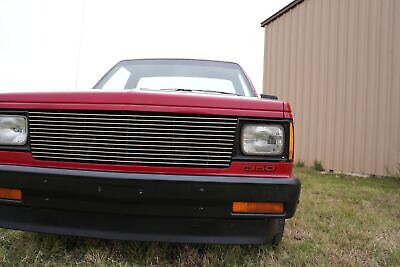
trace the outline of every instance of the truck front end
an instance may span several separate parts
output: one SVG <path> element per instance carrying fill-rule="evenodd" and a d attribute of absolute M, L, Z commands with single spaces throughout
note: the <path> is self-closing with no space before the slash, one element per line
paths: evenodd
<path fill-rule="evenodd" d="M 0 94 L 0 227 L 30 231 L 113 239 L 172 242 L 246 244 L 268 243 L 275 245 L 282 239 L 284 220 L 294 216 L 300 193 L 300 181 L 292 176 L 294 142 L 293 123 L 290 107 L 287 103 L 257 98 L 244 73 L 223 72 L 226 62 L 179 60 L 136 60 L 118 63 L 97 85 L 98 89 L 78 92 L 50 92 Z M 230 92 L 229 86 L 218 94 L 209 89 L 189 89 L 187 78 L 201 78 L 195 82 L 205 88 L 204 79 L 230 80 L 234 89 L 241 86 L 241 90 Z M 104 88 L 121 68 L 121 64 L 128 73 L 124 87 L 110 90 Z M 171 83 L 167 78 L 178 77 L 185 82 L 185 88 L 171 87 L 156 88 L 159 84 Z M 186 64 L 184 68 L 177 68 L 179 64 Z M 229 84 L 219 81 L 221 87 Z M 151 69 L 152 76 L 146 74 Z"/>

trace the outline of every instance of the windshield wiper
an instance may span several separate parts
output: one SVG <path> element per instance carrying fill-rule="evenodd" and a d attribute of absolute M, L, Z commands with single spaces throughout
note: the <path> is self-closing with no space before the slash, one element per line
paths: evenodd
<path fill-rule="evenodd" d="M 231 95 L 240 96 L 239 94 L 227 92 L 221 91 L 212 90 L 208 90 L 194 89 L 196 90 L 192 90 L 190 91 L 198 92 L 213 93 L 223 94 L 227 95 Z"/>
<path fill-rule="evenodd" d="M 240 96 L 239 94 L 226 92 L 214 90 L 209 90 L 195 89 L 177 88 L 169 88 L 155 89 L 143 88 L 139 88 L 142 90 L 148 90 L 161 91 L 180 92 L 190 92 L 209 93 L 220 94 L 231 95 Z"/>
<path fill-rule="evenodd" d="M 163 88 L 158 90 L 163 91 L 181 91 L 186 92 L 190 92 L 194 91 L 192 89 L 178 88 Z"/>
<path fill-rule="evenodd" d="M 172 91 L 170 92 L 179 91 L 183 91 L 192 92 L 192 90 L 190 89 L 174 88 L 163 88 L 159 89 L 151 88 L 139 88 L 140 90 L 151 91 Z"/>

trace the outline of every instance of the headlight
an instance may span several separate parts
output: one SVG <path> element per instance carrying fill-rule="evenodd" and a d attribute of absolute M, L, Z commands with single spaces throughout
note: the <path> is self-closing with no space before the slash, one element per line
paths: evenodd
<path fill-rule="evenodd" d="M 283 154 L 284 148 L 284 128 L 280 125 L 254 124 L 246 124 L 242 127 L 241 136 L 241 145 L 242 153 L 246 155 L 273 156 L 279 155 Z"/>
<path fill-rule="evenodd" d="M 25 145 L 27 141 L 27 120 L 25 116 L 4 115 L 0 115 L 0 145 Z"/>

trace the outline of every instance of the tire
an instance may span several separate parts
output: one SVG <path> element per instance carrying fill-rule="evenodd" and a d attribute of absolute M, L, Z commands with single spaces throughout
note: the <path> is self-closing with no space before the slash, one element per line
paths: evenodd
<path fill-rule="evenodd" d="M 270 223 L 274 224 L 276 230 L 275 234 L 272 239 L 271 246 L 275 248 L 276 247 L 278 246 L 282 239 L 284 231 L 285 223 L 285 219 L 275 219 Z"/>

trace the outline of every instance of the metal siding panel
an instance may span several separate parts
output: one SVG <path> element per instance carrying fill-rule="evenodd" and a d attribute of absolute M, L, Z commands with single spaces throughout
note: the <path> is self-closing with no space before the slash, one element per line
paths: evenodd
<path fill-rule="evenodd" d="M 388 130 L 384 129 L 390 129 L 390 124 L 387 124 L 387 119 L 388 115 L 386 107 L 389 103 L 387 97 L 390 90 L 389 83 L 390 79 L 389 72 L 389 51 L 391 50 L 390 43 L 390 33 L 391 35 L 390 18 L 391 13 L 390 8 L 390 4 L 391 0 L 387 0 L 381 2 L 380 24 L 379 35 L 380 33 L 379 46 L 379 69 L 378 86 L 379 90 L 377 100 L 377 115 L 378 119 L 375 134 L 376 132 L 375 157 L 376 157 L 375 164 L 375 173 L 380 173 L 385 172 L 385 165 L 389 164 L 389 161 L 386 157 L 386 152 L 385 150 L 388 139 L 386 139 Z"/>
<path fill-rule="evenodd" d="M 291 76 L 287 78 L 291 81 L 290 88 L 290 98 L 289 98 L 292 102 L 291 101 L 292 110 L 296 110 L 298 105 L 302 104 L 301 103 L 297 97 L 297 95 L 299 91 L 298 80 L 299 58 L 299 53 L 298 51 L 299 47 L 300 29 L 298 29 L 298 27 L 300 19 L 299 13 L 299 9 L 294 9 L 293 12 L 294 20 L 293 18 L 292 31 L 293 37 L 294 37 L 292 41 L 293 51 L 292 63 L 291 67 L 293 68 L 292 76 Z M 295 123 L 297 123 L 298 118 L 297 117 L 295 113 L 293 114 Z M 297 151 L 295 151 L 296 155 Z"/>
<path fill-rule="evenodd" d="M 271 90 L 272 95 L 273 94 L 278 95 L 277 90 L 277 62 L 278 64 L 277 58 L 278 54 L 279 42 L 277 28 L 278 23 L 276 21 L 271 24 L 271 33 L 273 37 L 272 41 L 273 43 L 271 47 L 272 47 L 271 60 L 272 64 L 271 71 L 270 80 L 271 78 L 271 87 L 268 89 Z"/>
<path fill-rule="evenodd" d="M 310 108 L 311 102 L 310 95 L 310 77 L 309 73 L 311 68 L 310 60 L 311 54 L 310 46 L 310 42 L 312 34 L 312 28 L 311 5 L 309 0 L 303 4 L 305 7 L 305 37 L 304 54 L 303 79 L 303 96 L 302 100 L 303 114 L 304 118 L 302 126 L 302 133 L 303 137 L 302 141 L 302 149 L 305 153 L 305 161 L 308 163 L 312 162 L 312 156 L 309 152 L 309 144 L 310 146 L 309 137 L 309 130 L 312 126 L 310 120 Z M 305 106 L 304 103 L 309 103 Z"/>
<path fill-rule="evenodd" d="M 304 41 L 305 43 L 304 29 L 303 25 L 305 20 L 304 15 L 304 6 L 299 6 L 295 9 L 296 13 L 297 20 L 296 26 L 293 30 L 297 32 L 296 40 L 295 61 L 295 83 L 295 91 L 293 92 L 292 99 L 294 98 L 296 104 L 292 107 L 294 115 L 295 125 L 295 160 L 304 162 L 307 151 L 302 150 L 300 145 L 304 142 L 303 139 L 302 129 L 304 122 L 304 117 L 301 112 L 304 105 L 302 99 L 303 92 L 302 73 L 304 58 Z"/>
<path fill-rule="evenodd" d="M 297 161 L 300 159 L 304 160 L 304 156 L 300 148 L 301 140 L 301 133 L 302 117 L 298 111 L 302 104 L 301 99 L 300 101 L 301 95 L 300 74 L 301 67 L 300 62 L 301 64 L 301 56 L 302 58 L 301 47 L 302 29 L 300 26 L 303 16 L 300 15 L 300 7 L 295 9 L 296 15 L 296 25 L 293 29 L 296 33 L 296 60 L 294 64 L 295 66 L 295 75 L 290 79 L 294 79 L 294 83 L 295 85 L 293 94 L 291 99 L 293 102 L 292 108 L 293 112 L 293 117 L 296 131 L 294 132 L 295 144 L 294 157 Z"/>
<path fill-rule="evenodd" d="M 272 27 L 268 27 L 266 28 L 265 29 L 265 45 L 267 45 L 267 51 L 269 56 L 265 59 L 264 63 L 263 78 L 263 93 L 269 93 L 271 89 L 270 90 L 272 80 L 271 78 L 273 65 L 272 62 L 273 62 L 272 55 L 273 48 L 272 45 L 273 44 L 272 40 L 273 36 L 271 30 L 272 32 Z"/>
<path fill-rule="evenodd" d="M 400 172 L 400 121 L 399 117 L 400 111 L 400 57 L 400 2 L 396 0 L 393 0 L 393 5 L 394 5 L 392 18 L 393 22 L 392 34 L 393 38 L 392 47 L 393 45 L 393 52 L 391 56 L 391 74 L 392 78 L 391 82 L 391 111 L 390 115 L 391 119 L 390 124 L 391 122 L 391 137 L 389 141 L 391 144 L 391 162 L 390 166 L 393 171 Z"/>
<path fill-rule="evenodd" d="M 285 29 L 284 24 L 285 20 L 282 16 L 282 20 L 277 25 L 278 35 L 279 40 L 278 47 L 277 62 L 276 83 L 276 91 L 277 89 L 279 93 L 281 97 L 282 98 L 283 98 L 284 90 L 282 79 L 283 63 L 283 54 L 285 42 L 284 37 L 284 31 Z"/>
<path fill-rule="evenodd" d="M 347 10 L 348 12 L 347 0 L 338 0 L 338 31 L 336 36 L 338 43 L 336 55 L 338 60 L 337 65 L 337 74 L 336 79 L 337 85 L 335 93 L 336 102 L 335 113 L 334 152 L 334 158 L 333 165 L 329 169 L 342 171 L 343 162 L 344 142 L 345 137 L 344 128 L 346 112 L 345 97 L 347 66 L 347 46 L 348 38 L 347 33 L 348 21 Z"/>
<path fill-rule="evenodd" d="M 327 24 L 325 29 L 327 41 L 327 46 L 325 51 L 326 55 L 326 64 L 324 67 L 323 73 L 326 74 L 323 84 L 322 88 L 326 105 L 323 108 L 322 118 L 325 122 L 325 127 L 323 128 L 324 142 L 323 155 L 317 160 L 321 160 L 326 167 L 328 164 L 330 155 L 332 155 L 330 148 L 330 140 L 332 140 L 332 131 L 333 133 L 331 117 L 333 113 L 330 108 L 332 106 L 332 102 L 333 94 L 334 90 L 332 80 L 332 69 L 334 66 L 334 62 L 333 47 L 335 39 L 334 36 L 334 30 L 335 22 L 333 18 L 332 9 L 333 1 L 325 1 L 327 8 L 326 18 Z"/>
<path fill-rule="evenodd" d="M 338 1 L 329 1 L 330 4 L 329 15 L 330 20 L 329 25 L 330 44 L 328 53 L 329 57 L 328 74 L 327 86 L 328 90 L 327 94 L 328 98 L 328 103 L 326 109 L 326 120 L 330 122 L 327 126 L 326 143 L 327 144 L 325 157 L 321 159 L 327 168 L 331 169 L 334 164 L 334 145 L 335 121 L 336 109 L 335 111 L 336 104 L 337 72 L 337 54 L 338 40 L 337 36 L 338 26 L 337 22 L 338 10 Z"/>
<path fill-rule="evenodd" d="M 288 66 L 286 61 L 287 59 L 287 55 L 288 42 L 287 38 L 288 28 L 287 29 L 288 21 L 289 16 L 285 16 L 281 18 L 283 19 L 281 23 L 280 34 L 282 42 L 280 44 L 280 56 L 279 58 L 280 66 L 278 74 L 279 86 L 281 93 L 283 99 L 286 99 L 286 81 L 285 77 L 287 77 L 287 71 L 286 67 Z"/>
<path fill-rule="evenodd" d="M 279 80 L 281 81 L 282 97 L 283 99 L 287 99 L 287 91 L 288 87 L 287 82 L 289 80 L 284 78 L 287 77 L 288 73 L 288 69 L 289 65 L 288 60 L 288 54 L 290 42 L 289 37 L 289 36 L 290 14 L 288 13 L 281 19 L 283 19 L 282 24 L 282 30 L 281 28 L 282 33 L 283 43 L 281 43 L 282 52 L 281 55 L 281 67 L 279 73 Z"/>
<path fill-rule="evenodd" d="M 272 89 L 273 85 L 273 76 L 274 66 L 273 64 L 269 64 L 269 67 L 267 67 L 268 74 L 266 77 L 267 82 L 267 86 L 264 88 L 269 91 L 266 92 L 268 95 Z M 269 52 L 269 58 L 271 63 L 274 62 L 274 51 L 273 46 L 275 42 L 274 41 L 273 29 L 271 28 L 268 29 L 270 38 L 268 38 L 268 40 L 270 48 L 268 54 Z M 273 94 L 272 91 L 271 94 Z"/>
<path fill-rule="evenodd" d="M 270 80 L 271 72 L 270 68 L 272 68 L 272 65 L 268 63 L 272 62 L 271 61 L 271 56 L 272 48 L 271 50 L 272 39 L 271 41 L 272 36 L 270 32 L 271 32 L 271 28 L 267 27 L 266 29 L 265 27 L 264 46 L 264 63 L 263 88 L 263 92 L 269 92 L 270 84 L 271 78 Z"/>
<path fill-rule="evenodd" d="M 368 16 L 368 11 L 369 7 L 368 3 L 363 0 L 359 0 L 359 8 L 358 25 L 359 29 L 358 34 L 358 38 L 359 42 L 357 58 L 358 58 L 356 76 L 357 74 L 356 84 L 357 82 L 356 91 L 356 98 L 354 101 L 355 108 L 355 112 L 358 117 L 355 124 L 354 130 L 357 137 L 354 141 L 354 148 L 355 152 L 354 157 L 354 172 L 361 172 L 364 168 L 364 159 L 365 155 L 364 151 L 365 129 L 365 105 L 366 101 L 364 96 L 366 95 L 367 63 L 368 52 L 367 45 L 367 31 L 368 27 L 367 27 L 369 19 Z"/>
<path fill-rule="evenodd" d="M 302 117 L 297 115 L 296 111 L 302 104 L 299 97 L 300 91 L 301 89 L 298 82 L 299 80 L 299 75 L 301 67 L 300 64 L 300 58 L 301 54 L 299 48 L 300 38 L 302 37 L 301 33 L 301 29 L 299 29 L 300 20 L 301 16 L 300 10 L 302 9 L 298 8 L 294 10 L 295 18 L 292 32 L 295 34 L 295 38 L 293 42 L 295 43 L 294 54 L 294 60 L 293 64 L 294 70 L 294 75 L 288 79 L 292 80 L 293 87 L 291 87 L 291 97 L 290 99 L 293 103 L 292 107 L 295 125 L 300 125 L 299 121 L 300 121 Z M 298 149 L 295 149 L 295 159 L 298 159 L 299 153 Z M 295 132 L 295 142 L 297 143 L 298 138 L 298 134 Z"/>
<path fill-rule="evenodd" d="M 394 0 L 389 0 L 387 6 L 386 14 L 383 16 L 386 18 L 385 22 L 387 26 L 387 34 L 386 55 L 385 60 L 387 64 L 384 65 L 386 74 L 385 78 L 387 81 L 386 85 L 388 89 L 386 93 L 385 101 L 384 105 L 385 117 L 385 124 L 384 129 L 390 129 L 392 125 L 396 125 L 397 123 L 391 121 L 392 117 L 391 115 L 393 92 L 393 79 L 394 79 L 392 71 L 392 61 L 394 53 L 394 48 L 393 46 L 395 37 L 394 28 L 395 30 L 394 24 L 395 8 Z M 385 130 L 384 139 L 384 162 L 386 166 L 390 170 L 394 155 L 393 150 L 393 144 L 391 140 L 393 130 Z"/>
<path fill-rule="evenodd" d="M 304 78 L 303 71 L 304 67 L 305 53 L 304 54 L 306 44 L 305 43 L 306 40 L 305 35 L 305 6 L 301 5 L 299 7 L 299 32 L 298 47 L 297 54 L 298 52 L 297 74 L 296 73 L 297 85 L 296 98 L 298 102 L 298 106 L 295 106 L 294 112 L 296 116 L 296 125 L 298 125 L 295 131 L 296 144 L 295 155 L 297 159 L 302 161 L 306 161 L 307 152 L 305 149 L 305 141 L 303 137 L 303 129 L 305 128 L 304 107 L 303 94 L 304 96 Z"/>
<path fill-rule="evenodd" d="M 378 165 L 383 166 L 384 164 L 382 157 L 379 157 L 378 145 L 381 145 L 381 138 L 378 137 L 382 134 L 381 133 L 379 128 L 380 122 L 384 120 L 384 116 L 380 117 L 381 113 L 380 109 L 384 107 L 379 106 L 382 96 L 387 89 L 381 87 L 380 81 L 383 74 L 381 71 L 381 66 L 380 64 L 381 60 L 380 56 L 382 43 L 381 44 L 383 28 L 382 27 L 382 16 L 383 0 L 382 3 L 375 1 L 376 7 L 376 25 L 377 25 L 375 34 L 376 42 L 376 49 L 375 53 L 376 57 L 375 87 L 375 90 L 373 90 L 374 103 L 375 123 L 373 127 L 372 137 L 371 144 L 373 145 L 372 150 L 373 151 L 372 158 L 373 163 L 371 173 L 379 173 L 379 169 Z"/>
<path fill-rule="evenodd" d="M 348 66 L 346 79 L 345 102 L 346 111 L 345 116 L 345 122 L 343 136 L 344 141 L 343 154 L 343 163 L 342 170 L 347 171 L 354 172 L 354 155 L 355 153 L 353 145 L 354 140 L 356 137 L 354 129 L 357 117 L 355 111 L 356 87 L 357 53 L 357 48 L 359 44 L 358 39 L 358 1 L 349 1 L 348 12 L 349 12 L 347 24 L 348 28 L 347 37 L 347 61 L 346 65 Z"/>
<path fill-rule="evenodd" d="M 326 129 L 328 122 L 325 118 L 325 112 L 322 111 L 326 108 L 327 103 L 326 92 L 326 81 L 328 74 L 327 72 L 328 58 L 327 59 L 329 42 L 328 43 L 329 36 L 328 32 L 329 24 L 328 15 L 329 9 L 329 5 L 328 1 L 320 0 L 321 11 L 320 24 L 321 25 L 320 30 L 319 54 L 318 55 L 319 59 L 318 68 L 319 74 L 317 78 L 318 80 L 318 97 L 316 100 L 318 105 L 318 109 L 316 112 L 318 117 L 317 122 L 318 127 L 315 129 L 318 133 L 316 143 L 317 148 L 316 155 L 316 159 L 322 159 L 325 155 L 325 141 Z"/>
<path fill-rule="evenodd" d="M 320 24 L 316 22 L 319 16 L 318 12 L 319 10 L 319 1 L 315 1 L 310 5 L 310 10 L 311 14 L 310 17 L 312 21 L 311 30 L 311 35 L 309 40 L 310 44 L 308 48 L 310 51 L 310 68 L 308 73 L 309 85 L 309 113 L 308 117 L 309 119 L 310 125 L 316 125 L 312 128 L 316 129 L 318 127 L 319 127 L 316 116 L 317 112 L 318 102 L 318 89 L 316 83 L 319 76 L 318 68 L 317 64 L 318 60 L 318 42 L 320 37 L 318 35 L 318 27 Z M 316 138 L 317 130 L 308 131 L 308 152 L 311 160 L 316 159 Z"/>
<path fill-rule="evenodd" d="M 294 95 L 296 90 L 297 90 L 295 80 L 296 70 L 295 65 L 296 67 L 296 53 L 297 35 L 298 31 L 296 30 L 295 29 L 298 16 L 298 12 L 294 9 L 293 9 L 290 15 L 291 16 L 290 25 L 289 24 L 290 30 L 290 42 L 289 59 L 288 74 L 289 75 L 284 78 L 287 79 L 288 83 L 287 93 L 288 95 L 287 99 L 291 99 L 292 100 L 291 104 L 292 106 L 297 104 L 293 96 Z"/>
<path fill-rule="evenodd" d="M 266 48 L 268 55 L 268 57 L 264 59 L 263 81 L 263 93 L 269 93 L 270 89 L 271 79 L 271 68 L 273 68 L 272 62 L 272 50 L 273 52 L 272 44 L 272 40 L 273 36 L 271 32 L 272 28 L 271 27 L 267 27 L 266 29 L 265 27 L 265 43 L 268 47 Z"/>
<path fill-rule="evenodd" d="M 264 48 L 263 53 L 264 51 L 263 64 L 263 71 L 262 88 L 263 92 L 265 91 L 267 87 L 266 84 L 268 80 L 267 77 L 266 72 L 267 74 L 267 68 L 269 68 L 269 66 L 267 63 L 270 61 L 269 54 L 270 49 L 269 42 L 268 28 L 265 28 L 264 31 Z"/>
<path fill-rule="evenodd" d="M 368 118 L 366 124 L 366 138 L 364 144 L 366 151 L 364 160 L 365 162 L 365 171 L 368 173 L 374 173 L 374 157 L 373 159 L 374 151 L 374 127 L 376 124 L 376 96 L 377 86 L 376 82 L 377 76 L 376 74 L 378 70 L 377 67 L 378 36 L 377 32 L 378 28 L 377 23 L 379 19 L 376 10 L 378 7 L 375 0 L 370 1 L 369 18 L 368 41 L 369 47 L 368 60 L 367 67 L 368 65 L 367 84 L 367 99 L 366 118 Z"/>

